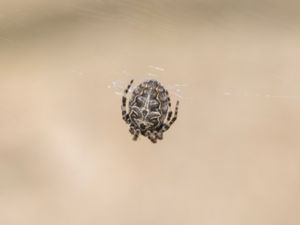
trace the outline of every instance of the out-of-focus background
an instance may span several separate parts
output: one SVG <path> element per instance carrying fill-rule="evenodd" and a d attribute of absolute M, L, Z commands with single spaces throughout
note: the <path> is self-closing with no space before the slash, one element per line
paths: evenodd
<path fill-rule="evenodd" d="M 9 0 L 0 0 L 0 225 L 7 225 L 100 225 L 266 225 L 300 225 L 300 60 L 300 1 L 258 0 L 247 1 L 231 0 L 152 0 L 148 1 L 134 0 L 119 1 L 109 0 Z M 126 84 L 132 78 L 140 81 L 150 76 L 159 80 L 171 89 L 180 83 L 181 99 L 173 93 L 172 101 L 180 100 L 179 118 L 171 129 L 165 133 L 165 139 L 154 146 L 145 137 L 133 142 L 120 113 L 121 98 L 116 93 L 119 84 Z"/>

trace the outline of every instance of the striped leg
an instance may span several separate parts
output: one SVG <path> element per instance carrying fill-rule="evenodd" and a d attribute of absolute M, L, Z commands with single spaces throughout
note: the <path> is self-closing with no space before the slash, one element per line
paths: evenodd
<path fill-rule="evenodd" d="M 146 135 L 152 143 L 156 143 L 157 141 L 157 132 L 156 131 L 152 132 L 151 131 L 147 131 L 146 134 Z"/>
<path fill-rule="evenodd" d="M 167 90 L 168 99 L 167 97 L 168 102 L 168 106 L 170 110 L 168 113 L 167 120 L 167 122 L 169 122 L 171 118 L 173 113 L 171 109 L 171 101 Z"/>
<path fill-rule="evenodd" d="M 133 135 L 133 139 L 135 142 L 138 138 L 140 134 L 140 130 L 139 129 L 135 129 L 134 126 L 130 126 L 129 132 Z"/>
<path fill-rule="evenodd" d="M 158 138 L 156 139 L 162 140 L 163 138 L 163 132 L 161 131 L 159 131 L 156 136 Z"/>
<path fill-rule="evenodd" d="M 135 131 L 133 136 L 133 140 L 136 141 L 138 138 L 140 134 L 140 130 L 138 129 L 136 130 Z"/>
<path fill-rule="evenodd" d="M 123 120 L 127 123 L 129 123 L 129 116 L 126 110 L 126 104 L 127 100 L 126 96 L 133 82 L 133 80 L 131 80 L 129 84 L 125 90 L 124 89 L 124 93 L 122 99 L 122 103 L 121 107 L 122 115 Z"/>
<path fill-rule="evenodd" d="M 176 120 L 177 119 L 178 111 L 179 101 L 177 101 L 174 114 L 173 118 L 169 121 L 166 121 L 168 122 L 164 124 L 162 128 L 162 132 L 164 132 L 168 130 Z"/>

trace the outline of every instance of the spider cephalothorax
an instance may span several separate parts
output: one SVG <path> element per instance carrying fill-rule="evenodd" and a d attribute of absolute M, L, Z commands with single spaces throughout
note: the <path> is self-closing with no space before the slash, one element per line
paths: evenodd
<path fill-rule="evenodd" d="M 171 109 L 170 111 L 171 104 L 168 92 L 158 81 L 154 80 L 149 80 L 144 82 L 140 84 L 134 89 L 131 97 L 129 101 L 129 112 L 127 112 L 126 107 L 126 103 L 127 99 L 126 96 L 133 82 L 133 79 L 125 90 L 122 100 L 122 107 L 121 105 L 123 119 L 130 125 L 129 131 L 133 136 L 133 140 L 137 140 L 137 139 L 140 134 L 147 137 L 154 143 L 156 143 L 157 139 L 163 139 L 163 133 L 174 123 L 177 118 L 179 101 L 177 101 L 173 118 Z"/>

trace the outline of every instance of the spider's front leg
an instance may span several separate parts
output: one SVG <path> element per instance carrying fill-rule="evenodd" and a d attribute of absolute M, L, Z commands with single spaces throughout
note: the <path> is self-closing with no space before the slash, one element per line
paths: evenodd
<path fill-rule="evenodd" d="M 124 93 L 122 99 L 122 103 L 121 107 L 122 115 L 123 120 L 127 123 L 129 123 L 129 114 L 127 113 L 126 106 L 127 99 L 126 96 L 133 82 L 133 80 L 131 80 L 129 84 L 125 90 L 124 89 Z"/>

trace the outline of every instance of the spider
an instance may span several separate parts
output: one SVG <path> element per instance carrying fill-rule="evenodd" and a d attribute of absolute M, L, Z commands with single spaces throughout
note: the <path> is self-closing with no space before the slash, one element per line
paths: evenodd
<path fill-rule="evenodd" d="M 149 80 L 145 81 L 140 84 L 134 89 L 129 101 L 129 111 L 127 114 L 126 105 L 127 100 L 126 96 L 133 83 L 132 79 L 129 84 L 125 90 L 122 99 L 122 103 L 121 107 L 123 120 L 130 126 L 129 131 L 133 136 L 133 140 L 136 141 L 140 135 L 150 138 L 149 139 L 152 143 L 156 143 L 158 139 L 161 140 L 163 139 L 163 133 L 168 130 L 175 121 L 176 121 L 178 112 L 179 101 L 176 102 L 175 112 L 172 118 L 173 112 L 168 108 L 171 108 L 171 103 L 169 95 L 167 90 L 156 80 Z"/>

